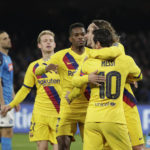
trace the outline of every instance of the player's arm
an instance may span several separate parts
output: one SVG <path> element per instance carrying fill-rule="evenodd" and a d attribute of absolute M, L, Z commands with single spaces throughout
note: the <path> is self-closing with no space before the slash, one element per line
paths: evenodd
<path fill-rule="evenodd" d="M 73 86 L 78 88 L 82 88 L 83 86 L 84 85 L 88 83 L 90 83 L 94 84 L 98 86 L 100 85 L 100 82 L 105 82 L 105 77 L 103 76 L 98 75 L 98 70 L 95 71 L 89 74 L 85 74 L 82 70 L 82 64 L 74 75 L 72 80 L 72 84 Z"/>
<path fill-rule="evenodd" d="M 128 56 L 128 61 L 127 59 L 129 69 L 130 71 L 127 79 L 131 81 L 137 81 L 142 80 L 143 76 L 142 75 L 141 70 L 136 64 L 132 57 Z"/>
<path fill-rule="evenodd" d="M 9 111 L 13 108 L 17 106 L 19 104 L 24 100 L 31 90 L 32 86 L 33 87 L 35 83 L 35 79 L 32 69 L 33 71 L 33 65 L 29 65 L 29 66 L 25 75 L 24 82 L 23 86 L 21 88 L 17 93 L 15 97 L 12 101 L 12 102 L 7 105 L 4 105 L 2 108 L 2 114 L 4 117 L 7 113 Z"/>
<path fill-rule="evenodd" d="M 1 82 L 1 77 L 0 79 L 0 105 L 4 105 L 5 104 L 3 96 L 3 90 Z"/>
<path fill-rule="evenodd" d="M 2 72 L 4 68 L 3 67 L 3 58 L 0 54 L 0 109 L 1 107 L 1 106 L 5 104 L 3 96 L 3 92 L 2 81 Z"/>
<path fill-rule="evenodd" d="M 60 59 L 61 55 L 62 56 L 60 52 L 55 53 L 53 56 L 52 55 L 49 61 L 46 63 L 49 65 L 40 65 L 36 68 L 35 73 L 37 75 L 41 75 L 52 70 L 55 72 L 57 72 L 57 71 L 61 57 Z"/>
<path fill-rule="evenodd" d="M 123 45 L 120 43 L 115 43 L 113 46 L 109 47 L 105 47 L 99 50 L 95 49 L 94 49 L 89 52 L 89 58 L 95 58 L 104 59 L 108 60 L 106 59 L 110 60 L 115 58 L 123 54 L 125 54 Z"/>

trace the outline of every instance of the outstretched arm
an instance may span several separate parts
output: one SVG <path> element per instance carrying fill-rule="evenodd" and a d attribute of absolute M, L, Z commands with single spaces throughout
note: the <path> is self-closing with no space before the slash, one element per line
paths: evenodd
<path fill-rule="evenodd" d="M 31 90 L 31 89 L 24 86 L 21 87 L 21 88 L 17 93 L 15 97 L 12 102 L 7 105 L 3 105 L 2 108 L 1 112 L 2 116 L 5 116 L 7 113 L 9 111 L 13 108 L 17 106 L 19 105 L 17 104 L 20 104 L 25 98 L 29 93 Z"/>

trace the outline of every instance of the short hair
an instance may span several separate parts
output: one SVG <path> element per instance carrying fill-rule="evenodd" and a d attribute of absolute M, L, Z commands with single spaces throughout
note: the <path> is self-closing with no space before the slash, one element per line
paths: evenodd
<path fill-rule="evenodd" d="M 105 29 L 97 29 L 99 30 L 94 30 L 93 32 L 94 36 L 93 39 L 95 43 L 100 42 L 101 46 L 104 47 L 108 47 L 112 45 L 113 44 L 113 40 L 112 35 L 109 30 Z"/>
<path fill-rule="evenodd" d="M 7 31 L 1 30 L 0 29 L 0 34 L 4 33 L 5 32 Z"/>
<path fill-rule="evenodd" d="M 49 35 L 53 36 L 55 39 L 55 34 L 50 30 L 44 30 L 39 33 L 41 34 L 39 34 L 37 39 L 37 43 L 40 43 L 41 39 L 41 36 L 49 34 L 47 35 Z"/>
<path fill-rule="evenodd" d="M 84 28 L 85 30 L 85 27 L 83 23 L 77 22 L 72 24 L 71 24 L 69 28 L 69 35 L 71 35 L 71 33 L 74 28 L 79 28 L 77 27 L 81 28 Z"/>
<path fill-rule="evenodd" d="M 101 29 L 105 29 L 109 30 L 112 35 L 114 43 L 117 42 L 121 41 L 120 40 L 120 38 L 117 34 L 115 30 L 112 26 L 111 23 L 107 22 L 109 21 L 103 20 L 93 20 L 92 23 L 94 23 L 99 29 L 103 28 Z"/>

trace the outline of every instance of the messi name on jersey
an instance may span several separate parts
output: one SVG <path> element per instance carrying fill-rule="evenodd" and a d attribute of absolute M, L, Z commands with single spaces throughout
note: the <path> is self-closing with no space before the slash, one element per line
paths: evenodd
<path fill-rule="evenodd" d="M 110 66 L 115 66 L 115 61 L 102 60 L 104 61 L 101 62 L 101 66 L 105 67 Z"/>

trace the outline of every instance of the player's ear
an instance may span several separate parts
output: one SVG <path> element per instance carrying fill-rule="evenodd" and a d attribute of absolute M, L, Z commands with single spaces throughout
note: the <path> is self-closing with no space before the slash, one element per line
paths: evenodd
<path fill-rule="evenodd" d="M 40 50 L 41 48 L 41 44 L 39 43 L 38 42 L 37 46 Z"/>
<path fill-rule="evenodd" d="M 100 49 L 101 47 L 101 45 L 99 41 L 97 41 L 95 45 L 96 49 Z"/>
<path fill-rule="evenodd" d="M 70 35 L 69 40 L 72 44 L 72 39 Z"/>

